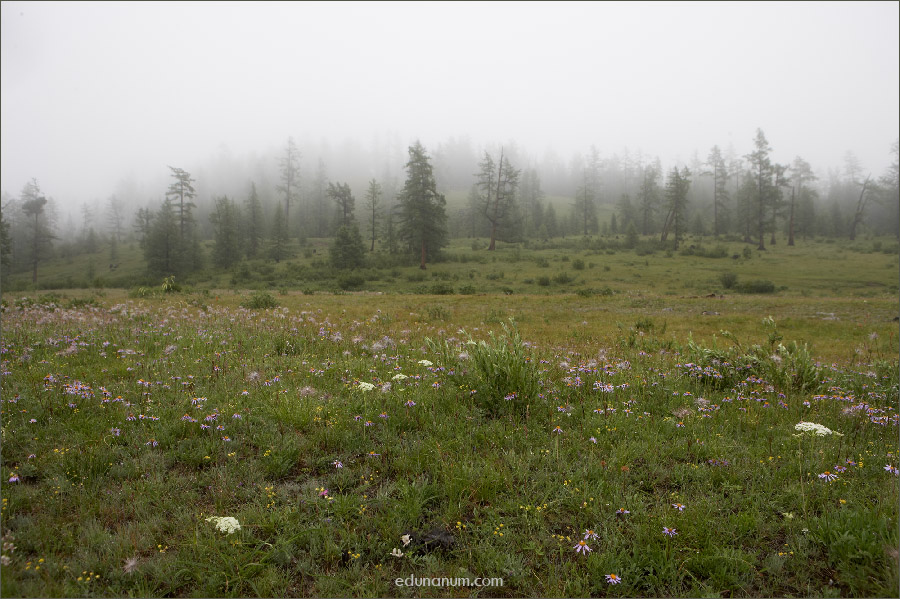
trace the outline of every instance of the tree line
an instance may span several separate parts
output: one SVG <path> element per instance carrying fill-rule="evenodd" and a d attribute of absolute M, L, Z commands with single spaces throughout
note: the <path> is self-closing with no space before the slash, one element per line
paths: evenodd
<path fill-rule="evenodd" d="M 349 182 L 330 181 L 321 160 L 312 181 L 304 181 L 300 169 L 301 153 L 291 137 L 278 160 L 278 181 L 270 198 L 262 198 L 255 181 L 249 181 L 243 198 L 215 195 L 199 213 L 195 178 L 183 168 L 169 166 L 170 183 L 158 205 L 138 208 L 129 229 L 123 203 L 113 195 L 104 204 L 105 226 L 97 231 L 98 209 L 83 205 L 81 229 L 71 220 L 61 233 L 56 203 L 43 194 L 36 179 L 28 182 L 17 199 L 4 194 L 0 216 L 0 250 L 4 275 L 29 270 L 36 284 L 39 264 L 54 255 L 54 243 L 67 254 L 108 252 L 110 270 L 117 267 L 119 243 L 136 240 L 142 250 L 148 276 L 185 276 L 210 266 L 225 270 L 246 259 L 285 260 L 310 237 L 331 238 L 329 257 L 333 268 L 352 269 L 365 265 L 367 255 L 377 250 L 425 267 L 453 237 L 486 238 L 488 252 L 500 241 L 547 240 L 562 236 L 621 235 L 633 246 L 639 236 L 654 237 L 677 248 L 687 234 L 737 237 L 761 250 L 777 242 L 776 232 L 783 233 L 789 245 L 814 235 L 854 238 L 862 231 L 900 236 L 897 143 L 892 146 L 893 161 L 887 172 L 874 179 L 849 152 L 842 172 L 829 171 L 827 181 L 819 181 L 810 164 L 798 156 L 789 165 L 772 162 L 772 149 L 762 129 L 757 131 L 751 152 L 741 157 L 712 146 L 706 158 L 663 171 L 660 160 L 626 165 L 616 156 L 605 159 L 592 147 L 571 178 L 574 187 L 569 198 L 551 197 L 543 188 L 540 169 L 515 165 L 516 147 L 484 152 L 469 177 L 468 196 L 458 194 L 454 211 L 448 213 L 446 196 L 440 192 L 436 173 L 448 171 L 417 142 L 409 148 L 403 187 L 390 175 L 367 181 L 360 210 Z M 601 220 L 599 207 L 610 217 Z"/>

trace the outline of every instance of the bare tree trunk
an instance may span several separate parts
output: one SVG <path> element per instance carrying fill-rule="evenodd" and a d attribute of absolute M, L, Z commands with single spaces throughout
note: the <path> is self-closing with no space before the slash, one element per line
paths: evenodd
<path fill-rule="evenodd" d="M 494 251 L 495 249 L 496 233 L 498 221 L 498 217 L 500 197 L 503 160 L 503 149 L 501 148 L 500 160 L 499 161 L 497 187 L 495 198 L 493 217 L 491 220 L 491 237 L 488 251 Z"/>
<path fill-rule="evenodd" d="M 788 246 L 794 246 L 794 221 L 795 199 L 795 191 L 792 185 L 792 190 L 790 210 L 789 227 L 789 231 Z"/>
<path fill-rule="evenodd" d="M 421 245 L 421 258 L 420 269 L 425 270 L 426 268 L 426 246 L 424 238 Z"/>
<path fill-rule="evenodd" d="M 850 239 L 851 241 L 855 240 L 857 226 L 861 223 L 864 215 L 864 211 L 867 203 L 867 198 L 865 198 L 865 194 L 871 175 L 869 175 L 862 186 L 850 232 Z"/>

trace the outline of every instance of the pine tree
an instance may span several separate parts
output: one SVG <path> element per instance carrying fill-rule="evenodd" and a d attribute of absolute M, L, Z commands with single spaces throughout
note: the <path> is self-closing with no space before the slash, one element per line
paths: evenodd
<path fill-rule="evenodd" d="M 766 221 L 766 211 L 773 195 L 771 190 L 774 171 L 769 155 L 771 149 L 762 130 L 758 129 L 754 141 L 755 151 L 746 157 L 750 163 L 756 186 L 756 215 L 758 242 L 758 250 L 766 250 L 764 237 Z"/>
<path fill-rule="evenodd" d="M 53 235 L 46 208 L 49 202 L 43 195 L 36 179 L 32 179 L 24 187 L 21 193 L 21 208 L 29 224 L 29 234 L 30 262 L 32 266 L 32 283 L 37 284 L 38 263 L 49 255 L 51 248 L 52 240 L 57 238 Z"/>
<path fill-rule="evenodd" d="M 273 219 L 272 230 L 269 246 L 269 255 L 276 263 L 289 256 L 289 248 L 288 246 L 290 241 L 286 219 L 286 211 L 282 209 L 280 201 L 276 207 L 275 214 Z"/>
<path fill-rule="evenodd" d="M 356 223 L 340 226 L 331 247 L 330 257 L 332 266 L 339 269 L 351 269 L 363 267 L 365 259 L 365 249 L 359 229 Z"/>
<path fill-rule="evenodd" d="M 286 235 L 290 238 L 290 207 L 299 199 L 300 185 L 300 171 L 299 166 L 300 154 L 291 136 L 288 140 L 284 158 L 282 158 L 280 163 L 281 169 L 281 183 L 276 190 L 284 195 L 284 212 Z"/>
<path fill-rule="evenodd" d="M 249 197 L 245 200 L 245 218 L 243 222 L 244 235 L 246 244 L 246 254 L 248 258 L 252 258 L 256 257 L 260 250 L 262 245 L 263 233 L 263 221 L 262 206 L 257 193 L 255 183 L 251 181 L 251 188 Z"/>
<path fill-rule="evenodd" d="M 706 162 L 711 170 L 706 173 L 712 175 L 713 179 L 713 235 L 718 236 L 721 232 L 720 223 L 721 217 L 721 213 L 725 208 L 728 196 L 726 185 L 728 178 L 728 174 L 725 160 L 719 147 L 716 144 L 711 150 Z"/>
<path fill-rule="evenodd" d="M 677 167 L 673 167 L 666 185 L 666 196 L 669 206 L 668 214 L 661 237 L 661 241 L 666 241 L 670 229 L 674 235 L 674 248 L 677 249 L 685 231 L 685 223 L 687 196 L 691 181 L 690 177 L 691 173 L 685 166 L 680 172 Z"/>
<path fill-rule="evenodd" d="M 213 263 L 220 268 L 229 268 L 240 260 L 241 253 L 240 218 L 239 210 L 233 201 L 226 196 L 214 199 L 215 210 L 209 218 L 214 227 L 214 246 Z"/>
<path fill-rule="evenodd" d="M 424 148 L 419 141 L 413 146 L 409 147 L 409 160 L 407 164 L 407 178 L 403 189 L 399 196 L 398 217 L 398 236 L 411 252 L 419 256 L 421 269 L 425 269 L 428 258 L 433 257 L 447 244 L 446 214 L 445 210 L 446 202 L 445 197 L 437 192 L 432 166 Z"/>
<path fill-rule="evenodd" d="M 381 205 L 382 187 L 375 179 L 371 179 L 369 185 L 365 199 L 365 204 L 367 215 L 368 230 L 371 241 L 370 252 L 374 252 L 376 239 L 379 227 L 378 223 L 381 217 L 382 210 Z"/>
<path fill-rule="evenodd" d="M 153 217 L 144 245 L 144 253 L 149 275 L 165 277 L 182 274 L 179 267 L 181 248 L 178 219 L 175 207 L 171 199 L 167 197 Z"/>
<path fill-rule="evenodd" d="M 349 184 L 333 183 L 329 183 L 326 194 L 337 205 L 340 222 L 339 227 L 349 226 L 353 220 L 355 207 L 355 199 L 352 194 Z"/>
<path fill-rule="evenodd" d="M 176 180 L 171 184 L 165 196 L 177 202 L 177 213 L 179 230 L 179 234 L 182 242 L 187 242 L 192 234 L 193 219 L 192 214 L 192 209 L 196 207 L 192 200 L 196 197 L 196 192 L 192 184 L 196 181 L 183 169 L 169 166 L 173 176 Z"/>
<path fill-rule="evenodd" d="M 485 152 L 484 158 L 480 164 L 480 171 L 477 176 L 477 183 L 481 212 L 490 224 L 490 239 L 488 251 L 495 250 L 497 237 L 502 236 L 508 241 L 515 239 L 519 223 L 517 222 L 519 215 L 516 204 L 516 195 L 518 187 L 520 171 L 512 167 L 501 149 L 500 160 L 496 165 L 493 160 L 489 153 Z M 496 176 L 493 172 L 496 166 Z"/>

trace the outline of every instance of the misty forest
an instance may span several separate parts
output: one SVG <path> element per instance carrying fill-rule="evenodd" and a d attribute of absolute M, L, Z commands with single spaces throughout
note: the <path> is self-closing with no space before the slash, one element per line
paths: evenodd
<path fill-rule="evenodd" d="M 398 142 L 366 151 L 353 141 L 335 149 L 326 144 L 303 146 L 289 137 L 279 155 L 235 158 L 226 148 L 204 164 L 168 166 L 169 184 L 153 190 L 130 178 L 116 182 L 112 194 L 64 211 L 65 190 L 42 189 L 38 172 L 19 192 L 2 192 L 2 268 L 4 290 L 154 286 L 167 277 L 192 286 L 221 287 L 227 272 L 230 286 L 362 291 L 386 269 L 454 260 L 454 253 L 444 251 L 452 240 L 469 240 L 472 250 L 494 251 L 501 244 L 530 248 L 666 251 L 712 251 L 717 241 L 739 242 L 754 250 L 826 239 L 843 246 L 860 238 L 900 236 L 900 209 L 896 142 L 889 150 L 893 160 L 887 172 L 873 174 L 848 150 L 841 166 L 820 170 L 799 156 L 783 164 L 772 161 L 770 142 L 761 128 L 743 150 L 714 146 L 704 152 L 694 151 L 690 163 L 665 165 L 656 157 L 627 151 L 604 156 L 595 147 L 566 159 L 551 153 L 536 159 L 513 143 L 476 149 L 467 138 L 452 138 L 429 150 L 417 142 L 403 153 Z M 300 269 L 292 260 L 316 255 Z"/>

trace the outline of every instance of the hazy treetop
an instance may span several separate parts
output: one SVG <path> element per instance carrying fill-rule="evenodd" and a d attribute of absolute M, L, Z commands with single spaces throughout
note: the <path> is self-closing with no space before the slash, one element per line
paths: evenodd
<path fill-rule="evenodd" d="M 16 195 L 31 176 L 62 202 L 79 202 L 108 195 L 117 179 L 128 175 L 145 178 L 166 176 L 166 164 L 188 167 L 225 147 L 238 154 L 268 152 L 283 146 L 288 136 L 339 143 L 350 137 L 367 146 L 398 138 L 403 146 L 418 137 L 427 147 L 452 136 L 469 135 L 476 143 L 514 140 L 538 157 L 551 148 L 564 159 L 595 144 L 605 155 L 627 148 L 671 160 L 688 160 L 695 149 L 703 158 L 714 143 L 748 153 L 757 127 L 763 128 L 779 162 L 801 155 L 818 169 L 841 165 L 846 151 L 854 151 L 866 169 L 878 174 L 888 165 L 890 144 L 899 136 L 898 2 L 654 3 L 407 3 L 184 3 L 2 2 L 2 189 Z"/>

